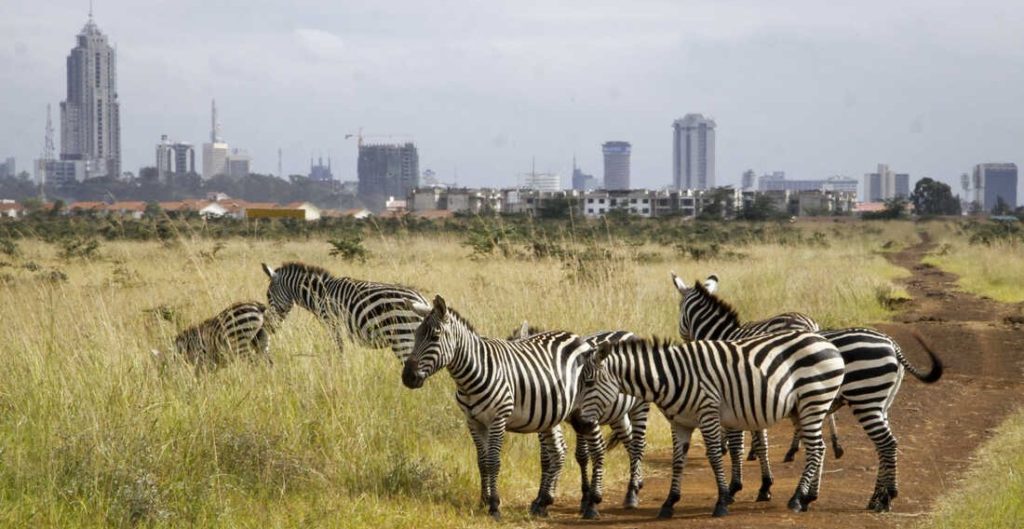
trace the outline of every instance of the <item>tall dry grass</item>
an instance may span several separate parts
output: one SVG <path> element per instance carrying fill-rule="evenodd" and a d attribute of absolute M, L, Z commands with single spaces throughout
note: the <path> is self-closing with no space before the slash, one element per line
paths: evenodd
<path fill-rule="evenodd" d="M 0 527 L 192 526 L 209 527 L 410 527 L 491 525 L 477 505 L 478 481 L 473 448 L 453 399 L 448 374 L 441 373 L 416 392 L 401 387 L 399 364 L 390 353 L 351 345 L 339 356 L 327 331 L 307 313 L 295 311 L 271 340 L 274 367 L 239 362 L 199 379 L 180 363 L 160 371 L 147 352 L 154 346 L 167 350 L 178 327 L 208 317 L 236 300 L 264 298 L 266 282 L 258 263 L 297 260 L 324 265 L 337 274 L 412 285 L 430 295 L 440 293 L 485 335 L 505 336 L 524 319 L 538 326 L 588 332 L 612 327 L 671 337 L 676 331 L 677 296 L 668 277 L 671 269 L 692 280 L 714 272 L 722 278 L 721 293 L 747 317 L 758 318 L 786 310 L 806 311 L 827 326 L 866 324 L 886 317 L 882 302 L 899 272 L 877 253 L 885 237 L 853 230 L 829 236 L 829 247 L 746 246 L 739 257 L 698 263 L 679 257 L 672 249 L 650 246 L 616 246 L 612 260 L 589 263 L 601 272 L 584 279 L 557 259 L 468 259 L 469 251 L 455 239 L 379 238 L 367 242 L 372 258 L 364 263 L 345 263 L 330 257 L 326 241 L 265 242 L 231 239 L 216 253 L 212 241 L 184 239 L 169 247 L 156 243 L 104 243 L 94 259 L 61 259 L 55 246 L 28 240 L 0 271 Z M 506 517 L 515 525 L 533 524 L 525 514 L 539 477 L 536 437 L 512 434 L 506 444 L 500 485 Z M 560 485 L 559 503 L 575 502 L 579 475 L 569 462 Z M 627 472 L 626 455 L 620 450 L 610 455 L 609 481 L 621 485 Z M 651 450 L 671 445 L 665 424 L 655 416 L 651 429 Z M 662 491 L 644 491 L 647 502 Z"/>

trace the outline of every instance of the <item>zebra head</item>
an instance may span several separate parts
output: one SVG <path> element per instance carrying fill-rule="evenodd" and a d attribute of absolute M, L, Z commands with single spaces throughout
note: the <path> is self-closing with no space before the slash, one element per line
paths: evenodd
<path fill-rule="evenodd" d="M 682 296 L 679 307 L 679 332 L 682 339 L 691 340 L 693 336 L 694 325 L 701 316 L 707 317 L 706 313 L 711 310 L 712 301 L 706 294 L 714 294 L 717 290 L 719 278 L 713 274 L 708 277 L 700 288 L 687 286 L 681 278 L 672 271 L 671 275 L 674 286 Z"/>
<path fill-rule="evenodd" d="M 582 384 L 581 392 L 579 396 L 580 408 L 580 418 L 585 425 L 597 424 L 600 420 L 606 409 L 614 403 L 620 393 L 620 384 L 610 373 L 605 362 L 615 345 L 610 341 L 606 341 L 599 344 L 596 350 L 585 357 L 580 376 Z"/>
<path fill-rule="evenodd" d="M 444 299 L 439 294 L 435 299 L 432 307 L 418 302 L 408 301 L 408 308 L 424 319 L 415 332 L 415 344 L 403 368 L 402 379 L 404 386 L 412 389 L 421 388 L 426 379 L 447 365 L 453 357 L 453 344 L 451 316 Z"/>
<path fill-rule="evenodd" d="M 195 326 L 182 331 L 175 339 L 175 349 L 177 353 L 187 361 L 191 363 L 195 363 L 204 354 L 205 350 L 201 334 L 199 327 Z"/>
<path fill-rule="evenodd" d="M 271 281 L 267 291 L 268 304 L 272 310 L 273 316 L 272 320 L 276 322 L 283 319 L 290 311 L 294 303 L 294 297 L 287 281 L 280 272 L 275 270 L 265 263 L 262 263 L 263 270 Z"/>

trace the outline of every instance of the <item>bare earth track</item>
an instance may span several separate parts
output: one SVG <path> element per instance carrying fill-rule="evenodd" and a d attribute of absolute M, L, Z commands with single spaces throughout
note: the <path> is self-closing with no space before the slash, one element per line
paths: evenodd
<path fill-rule="evenodd" d="M 924 233 L 921 243 L 889 256 L 892 262 L 914 272 L 904 283 L 913 299 L 905 304 L 892 322 L 876 326 L 896 338 L 911 361 L 927 369 L 927 357 L 910 334 L 916 328 L 943 359 L 946 369 L 942 380 L 927 387 L 908 374 L 889 416 L 899 441 L 899 493 L 891 513 L 877 514 L 865 510 L 874 483 L 877 461 L 873 446 L 847 409 L 836 414 L 846 453 L 838 462 L 828 450 L 821 496 L 808 513 L 796 514 L 785 508 L 803 466 L 802 452 L 794 463 L 781 463 L 793 429 L 788 423 L 772 429 L 770 455 L 775 473 L 774 500 L 766 503 L 754 503 L 760 480 L 756 462 L 744 463 L 745 489 L 739 493 L 726 518 L 712 519 L 710 515 L 715 499 L 713 479 L 701 446 L 691 449 L 683 479 L 683 492 L 673 520 L 656 520 L 657 512 L 668 491 L 671 463 L 671 450 L 663 449 L 649 453 L 645 463 L 647 474 L 639 509 L 628 511 L 619 507 L 624 491 L 614 487 L 606 491 L 600 521 L 580 521 L 573 508 L 578 498 L 562 496 L 551 510 L 550 525 L 602 527 L 717 527 L 721 528 L 826 527 L 832 529 L 897 527 L 913 524 L 930 512 L 937 497 L 952 486 L 967 467 L 975 450 L 1020 402 L 1019 396 L 1024 388 L 1024 304 L 1004 304 L 957 290 L 955 276 L 920 262 L 933 245 Z M 569 460 L 562 482 L 578 484 L 576 466 Z M 623 457 L 617 448 L 609 457 Z M 664 420 L 656 413 L 652 420 Z"/>

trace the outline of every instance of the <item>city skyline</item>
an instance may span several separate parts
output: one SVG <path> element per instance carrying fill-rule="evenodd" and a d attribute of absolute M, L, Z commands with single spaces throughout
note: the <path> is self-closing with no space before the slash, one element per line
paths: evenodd
<path fill-rule="evenodd" d="M 1024 147 L 1024 115 L 1011 93 L 1023 80 L 1019 37 L 1005 28 L 1024 20 L 1024 7 L 1002 6 L 1001 24 L 975 29 L 987 18 L 953 6 L 912 5 L 897 15 L 871 3 L 854 11 L 799 3 L 791 12 L 742 2 L 726 6 L 641 3 L 627 13 L 609 6 L 472 6 L 451 22 L 424 6 L 403 3 L 373 8 L 356 5 L 325 6 L 315 15 L 272 2 L 243 17 L 230 7 L 204 8 L 204 21 L 190 20 L 187 0 L 180 13 L 151 13 L 128 2 L 97 3 L 95 20 L 117 50 L 124 170 L 152 165 L 152 147 L 163 134 L 198 145 L 205 136 L 208 100 L 219 99 L 232 143 L 248 147 L 256 172 L 276 174 L 277 148 L 284 149 L 285 174 L 305 174 L 309 153 L 325 147 L 333 152 L 337 179 L 355 179 L 356 145 L 343 137 L 364 125 L 369 133 L 412 133 L 422 154 L 421 164 L 448 182 L 457 169 L 460 185 L 510 184 L 526 168 L 523 160 L 536 155 L 538 169 L 569 176 L 573 151 L 585 172 L 600 173 L 602 141 L 622 137 L 637 148 L 631 161 L 632 185 L 655 188 L 671 185 L 671 137 L 664 125 L 685 112 L 700 112 L 717 120 L 717 183 L 738 185 L 743 169 L 783 169 L 795 178 L 820 178 L 838 173 L 856 178 L 884 160 L 917 178 L 931 176 L 958 188 L 958 177 L 978 163 L 1019 160 Z M 0 88 L 3 155 L 20 158 L 22 168 L 41 153 L 46 104 L 62 101 L 63 59 L 87 16 L 85 4 L 61 1 L 41 6 L 15 0 L 11 15 L 0 22 L 13 44 L 0 52 L 0 70 L 14 74 Z M 594 29 L 613 26 L 622 28 L 622 39 L 593 39 Z M 408 70 L 399 83 L 381 63 L 393 57 Z M 700 32 L 682 32 L 676 22 L 704 18 L 709 22 Z M 913 24 L 930 30 L 910 36 L 900 30 Z M 163 31 L 156 35 L 145 27 L 159 16 Z M 964 137 L 950 121 L 981 133 Z M 834 30 L 827 39 L 816 36 L 822 27 Z M 566 28 L 556 39 L 549 35 L 552 27 Z M 993 92 L 976 98 L 977 85 Z M 659 62 L 678 67 L 658 70 Z M 452 71 L 450 61 L 466 63 Z"/>

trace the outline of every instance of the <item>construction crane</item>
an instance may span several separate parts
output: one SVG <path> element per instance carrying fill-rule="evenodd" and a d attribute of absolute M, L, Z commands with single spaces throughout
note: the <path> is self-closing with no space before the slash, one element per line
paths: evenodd
<path fill-rule="evenodd" d="M 359 127 L 358 131 L 354 133 L 345 134 L 344 139 L 357 138 L 357 147 L 360 148 L 364 145 L 364 138 L 403 138 L 411 142 L 413 140 L 413 136 L 408 134 L 378 135 L 363 135 L 363 127 Z"/>

